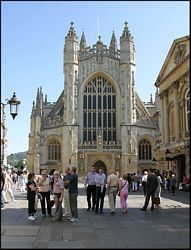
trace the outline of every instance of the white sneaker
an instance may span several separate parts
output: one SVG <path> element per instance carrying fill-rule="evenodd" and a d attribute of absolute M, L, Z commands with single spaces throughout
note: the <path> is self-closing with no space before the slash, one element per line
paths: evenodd
<path fill-rule="evenodd" d="M 31 220 L 35 220 L 36 218 L 31 215 L 32 216 L 28 216 L 28 219 Z"/>
<path fill-rule="evenodd" d="M 78 219 L 76 218 L 71 218 L 70 221 L 73 222 L 78 222 Z"/>

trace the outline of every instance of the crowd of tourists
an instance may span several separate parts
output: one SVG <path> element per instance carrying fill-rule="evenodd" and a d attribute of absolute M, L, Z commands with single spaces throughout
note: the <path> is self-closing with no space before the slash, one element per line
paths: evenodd
<path fill-rule="evenodd" d="M 28 208 L 28 220 L 36 220 L 37 218 L 36 214 L 38 205 L 40 202 L 42 215 L 44 217 L 48 216 L 53 217 L 51 222 L 62 221 L 62 217 L 66 217 L 70 222 L 78 222 L 78 204 L 77 200 L 78 196 L 78 177 L 75 167 L 66 167 L 64 173 L 54 170 L 49 173 L 45 170 L 42 170 L 40 175 L 36 175 L 35 173 L 29 173 L 21 171 L 17 173 L 11 172 L 10 170 L 6 171 L 1 167 L 1 209 L 7 202 L 7 194 L 11 195 L 10 196 L 13 203 L 15 201 L 12 189 L 13 184 L 22 192 L 27 192 Z M 172 192 L 172 195 L 175 195 L 175 191 L 177 187 L 177 180 L 175 174 L 171 171 L 165 173 L 154 170 L 144 170 L 141 175 L 135 173 L 131 174 L 124 174 L 120 176 L 119 172 L 115 172 L 113 169 L 109 169 L 107 177 L 101 166 L 98 170 L 98 174 L 96 171 L 96 167 L 92 166 L 90 171 L 86 176 L 84 182 L 84 186 L 87 198 L 87 211 L 93 211 L 97 214 L 103 214 L 104 210 L 104 203 L 105 195 L 108 195 L 109 206 L 111 215 L 115 215 L 116 211 L 116 200 L 119 196 L 121 212 L 124 214 L 128 214 L 128 196 L 129 192 L 135 192 L 141 189 L 146 200 L 141 210 L 145 212 L 151 199 L 151 211 L 159 209 L 161 201 L 161 186 Z M 54 215 L 52 213 L 52 207 L 55 206 Z M 182 185 L 188 180 L 184 178 Z"/>

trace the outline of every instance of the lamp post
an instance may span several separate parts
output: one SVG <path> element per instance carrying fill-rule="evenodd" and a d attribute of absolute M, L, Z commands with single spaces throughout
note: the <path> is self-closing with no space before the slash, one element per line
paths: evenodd
<path fill-rule="evenodd" d="M 7 146 L 7 129 L 5 125 L 5 106 L 9 104 L 10 106 L 10 114 L 14 120 L 17 115 L 18 115 L 18 110 L 20 102 L 21 103 L 17 98 L 15 93 L 14 91 L 12 98 L 10 99 L 6 99 L 7 102 L 6 103 L 2 103 L 1 101 L 1 164 L 6 165 L 7 165 L 7 157 L 5 157 L 5 149 Z"/>
<path fill-rule="evenodd" d="M 13 96 L 9 101 L 8 99 L 8 103 L 10 106 L 10 113 L 13 118 L 13 121 L 18 114 L 18 109 L 21 102 L 17 99 L 15 92 L 14 91 Z"/>
<path fill-rule="evenodd" d="M 5 120 L 5 116 L 4 112 L 5 114 L 4 108 L 5 110 L 5 106 L 9 104 L 10 106 L 10 115 L 11 115 L 13 119 L 13 121 L 18 114 L 18 111 L 20 103 L 21 103 L 17 98 L 15 93 L 14 91 L 12 98 L 10 99 L 6 99 L 7 103 L 3 104 L 5 103 L 1 103 L 2 108 L 1 108 L 3 112 L 1 113 L 3 113 L 2 122 L 6 121 Z"/>
<path fill-rule="evenodd" d="M 168 161 L 168 170 L 170 170 L 170 166 L 171 156 L 170 158 L 171 153 L 169 149 L 167 147 L 167 150 L 165 152 L 166 157 L 166 161 Z"/>

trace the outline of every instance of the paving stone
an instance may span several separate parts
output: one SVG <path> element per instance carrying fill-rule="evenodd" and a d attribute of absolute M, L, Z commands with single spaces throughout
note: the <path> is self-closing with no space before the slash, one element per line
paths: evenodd
<path fill-rule="evenodd" d="M 10 235 L 11 236 L 35 236 L 37 235 L 39 231 L 37 230 L 26 230 L 20 229 L 22 230 L 16 229 L 11 230 L 13 229 L 6 229 L 3 235 L 6 236 Z"/>
<path fill-rule="evenodd" d="M 97 237 L 95 233 L 94 231 L 94 233 L 86 232 L 75 232 L 73 233 L 74 239 L 79 240 L 95 240 Z"/>
<path fill-rule="evenodd" d="M 68 241 L 74 240 L 74 238 L 73 233 L 65 233 L 64 231 L 63 236 L 63 240 L 65 241 L 69 240 Z"/>
<path fill-rule="evenodd" d="M 83 246 L 81 242 L 79 241 L 70 241 L 64 240 L 66 241 L 50 241 L 48 247 L 49 248 L 65 249 L 76 248 L 74 249 L 79 248 L 83 248 Z"/>
<path fill-rule="evenodd" d="M 37 237 L 27 237 L 21 236 L 23 237 L 15 236 L 1 236 L 1 249 L 7 248 L 11 249 L 9 248 L 22 249 L 31 249 L 33 248 L 33 244 L 36 238 Z"/>

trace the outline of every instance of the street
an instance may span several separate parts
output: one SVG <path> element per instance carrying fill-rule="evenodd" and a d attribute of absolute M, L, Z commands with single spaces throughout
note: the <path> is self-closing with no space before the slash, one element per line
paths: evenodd
<path fill-rule="evenodd" d="M 161 209 L 152 212 L 149 205 L 147 211 L 140 211 L 144 203 L 144 198 L 142 190 L 135 192 L 130 192 L 128 198 L 128 214 L 122 214 L 119 204 L 119 197 L 117 197 L 116 212 L 116 216 L 111 216 L 108 203 L 108 197 L 106 194 L 103 214 L 96 214 L 92 211 L 86 212 L 87 204 L 85 191 L 82 184 L 79 184 L 79 193 L 78 200 L 79 218 L 79 222 L 71 222 L 64 218 L 62 222 L 51 222 L 51 217 L 42 217 L 40 203 L 38 208 L 36 221 L 28 221 L 26 193 L 22 193 L 16 189 L 14 191 L 16 202 L 5 204 L 5 206 L 1 211 L 1 248 L 29 248 L 27 249 L 36 248 L 40 249 L 55 248 L 123 248 L 179 248 L 186 249 L 190 248 L 190 193 L 177 190 L 174 197 L 169 191 L 162 189 Z"/>

